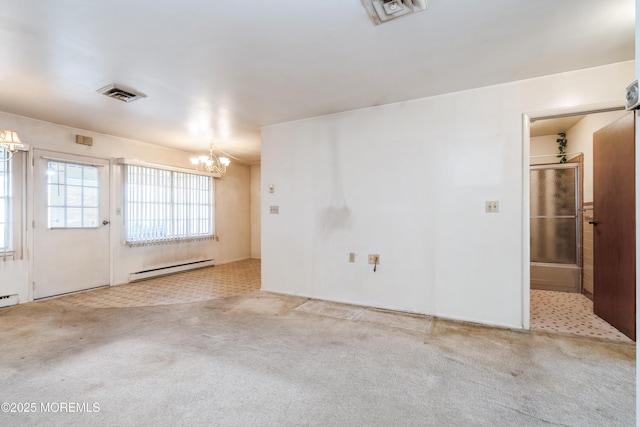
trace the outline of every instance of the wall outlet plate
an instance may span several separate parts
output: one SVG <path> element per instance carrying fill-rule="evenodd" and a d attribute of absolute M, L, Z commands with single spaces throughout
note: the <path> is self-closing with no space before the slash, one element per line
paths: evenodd
<path fill-rule="evenodd" d="M 270 206 L 270 214 L 279 214 L 279 206 L 275 205 L 271 205 L 273 206 Z"/>
<path fill-rule="evenodd" d="M 356 254 L 354 252 L 350 252 L 348 255 L 348 261 L 351 263 L 355 263 L 355 258 Z"/>
<path fill-rule="evenodd" d="M 499 201 L 486 201 L 485 204 L 485 211 L 488 213 L 498 213 L 499 211 Z"/>
<path fill-rule="evenodd" d="M 378 254 L 369 254 L 368 257 L 368 263 L 371 264 L 380 264 L 380 255 Z"/>

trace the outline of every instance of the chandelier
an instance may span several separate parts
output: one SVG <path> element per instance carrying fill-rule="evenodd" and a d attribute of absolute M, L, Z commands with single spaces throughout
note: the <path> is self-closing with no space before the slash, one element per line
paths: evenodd
<path fill-rule="evenodd" d="M 9 161 L 12 157 L 15 152 L 19 150 L 24 150 L 27 146 L 21 142 L 16 132 L 10 130 L 6 130 L 0 133 L 0 149 L 4 149 L 4 156 L 0 157 L 0 161 Z"/>
<path fill-rule="evenodd" d="M 230 159 L 226 157 L 217 157 L 214 153 L 214 148 L 212 144 L 209 148 L 209 156 L 201 156 L 189 158 L 192 164 L 197 171 L 217 175 L 225 175 L 227 166 L 230 164 Z"/>

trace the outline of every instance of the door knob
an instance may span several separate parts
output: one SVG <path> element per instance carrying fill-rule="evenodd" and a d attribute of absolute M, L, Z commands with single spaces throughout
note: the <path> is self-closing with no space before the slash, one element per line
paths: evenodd
<path fill-rule="evenodd" d="M 110 222 L 107 220 L 103 220 L 102 224 L 104 225 L 108 225 Z"/>
<path fill-rule="evenodd" d="M 599 221 L 593 220 L 591 221 L 588 222 L 588 223 L 593 225 L 596 226 L 597 226 L 598 222 Z"/>

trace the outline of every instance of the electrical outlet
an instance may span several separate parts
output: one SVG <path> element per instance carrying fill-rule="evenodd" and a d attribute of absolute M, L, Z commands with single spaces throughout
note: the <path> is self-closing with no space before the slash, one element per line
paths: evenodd
<path fill-rule="evenodd" d="M 486 201 L 485 204 L 485 211 L 488 213 L 498 213 L 499 211 L 499 201 Z"/>
<path fill-rule="evenodd" d="M 368 257 L 368 263 L 371 264 L 380 264 L 380 255 L 378 254 L 369 254 Z"/>
<path fill-rule="evenodd" d="M 350 252 L 348 255 L 348 261 L 351 263 L 355 263 L 355 255 L 357 255 L 353 252 Z"/>
<path fill-rule="evenodd" d="M 270 206 L 270 214 L 279 214 L 279 206 L 275 206 L 274 205 Z"/>

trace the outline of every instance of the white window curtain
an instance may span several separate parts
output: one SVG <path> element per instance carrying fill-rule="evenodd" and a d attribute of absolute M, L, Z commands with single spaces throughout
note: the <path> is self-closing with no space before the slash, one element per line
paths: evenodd
<path fill-rule="evenodd" d="M 213 177 L 166 169 L 155 168 L 125 163 L 124 168 L 126 243 L 131 246 L 209 239 L 214 238 L 214 184 Z"/>

